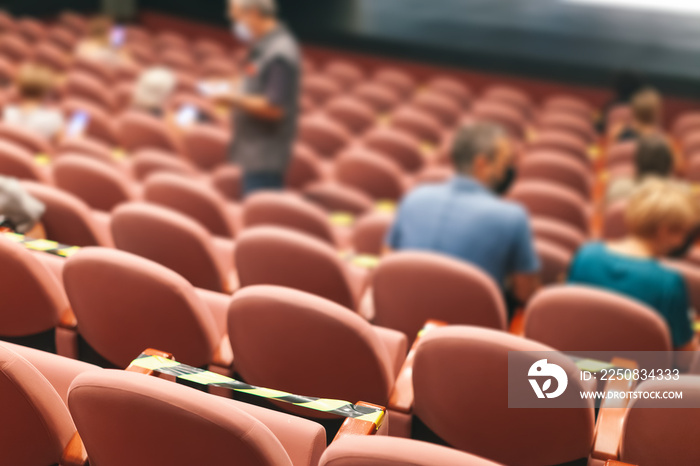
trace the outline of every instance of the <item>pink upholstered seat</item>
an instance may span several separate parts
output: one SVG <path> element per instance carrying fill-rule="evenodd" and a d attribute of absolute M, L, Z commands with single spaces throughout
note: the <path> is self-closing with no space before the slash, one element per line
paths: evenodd
<path fill-rule="evenodd" d="M 586 236 L 577 229 L 563 222 L 553 219 L 539 217 L 531 220 L 531 225 L 533 233 L 536 239 L 542 239 L 561 247 L 573 254 L 586 242 Z"/>
<path fill-rule="evenodd" d="M 322 75 L 313 75 L 304 78 L 302 82 L 302 90 L 303 94 L 309 97 L 317 105 L 322 105 L 332 98 L 338 95 L 342 92 L 342 87 L 332 78 Z"/>
<path fill-rule="evenodd" d="M 115 146 L 119 143 L 114 123 L 114 116 L 100 106 L 90 101 L 79 98 L 66 99 L 62 104 L 62 109 L 70 116 L 77 112 L 86 112 L 89 116 L 89 121 L 84 134 L 90 137 L 95 138 L 111 146 Z"/>
<path fill-rule="evenodd" d="M 101 372 L 83 374 L 76 378 L 69 393 L 69 407 L 92 463 L 107 466 L 127 465 L 142 466 L 165 464 L 172 466 L 243 464 L 251 466 L 316 466 L 325 446 L 325 431 L 316 423 L 251 405 L 211 395 L 161 379 L 127 372 L 106 370 Z M 109 431 L 104 430 L 104 418 L 112 421 Z M 176 448 L 158 448 L 153 445 L 176 445 Z"/>
<path fill-rule="evenodd" d="M 0 410 L 3 414 L 4 429 L 0 439 L 0 446 L 3 464 L 18 466 L 28 466 L 58 464 L 61 460 L 64 450 L 76 431 L 68 410 L 57 392 L 40 372 L 25 359 L 5 345 L 0 343 Z"/>
<path fill-rule="evenodd" d="M 169 208 L 182 213 L 201 223 L 211 234 L 228 238 L 233 238 L 237 230 L 232 208 L 228 205 L 223 197 L 213 188 L 176 174 L 158 173 L 148 178 L 144 185 L 144 200 Z"/>
<path fill-rule="evenodd" d="M 342 126 L 326 116 L 322 115 L 313 115 L 315 116 L 306 117 L 301 120 L 299 130 L 299 141 L 307 145 L 314 150 L 321 156 L 325 158 L 333 158 L 343 148 L 348 145 L 351 139 L 350 133 Z"/>
<path fill-rule="evenodd" d="M 17 32 L 23 36 L 27 40 L 32 43 L 36 43 L 45 38 L 47 30 L 45 25 L 37 19 L 27 17 L 23 17 L 16 21 Z"/>
<path fill-rule="evenodd" d="M 116 366 L 124 368 L 146 348 L 153 347 L 178 355 L 179 360 L 193 366 L 205 366 L 213 363 L 215 353 L 221 344 L 223 336 L 218 330 L 210 312 L 187 281 L 176 273 L 148 260 L 118 250 L 97 248 L 86 248 L 70 258 L 65 265 L 63 276 L 66 291 L 80 324 L 79 333 L 100 355 Z"/>
<path fill-rule="evenodd" d="M 602 235 L 604 239 L 611 240 L 620 239 L 626 236 L 628 232 L 628 230 L 625 219 L 625 213 L 627 206 L 627 200 L 622 200 L 612 204 L 605 209 L 603 221 L 603 231 Z"/>
<path fill-rule="evenodd" d="M 264 284 L 278 285 L 306 291 L 328 299 L 351 309 L 357 309 L 361 294 L 365 286 L 366 276 L 352 274 L 350 266 L 342 262 L 338 252 L 331 246 L 312 236 L 284 228 L 262 226 L 249 229 L 239 235 L 235 252 L 235 262 L 239 277 L 241 287 Z"/>
<path fill-rule="evenodd" d="M 50 155 L 52 152 L 50 142 L 38 134 L 25 128 L 4 123 L 0 123 L 0 138 L 12 143 L 20 146 L 31 152 L 32 155 L 40 155 L 38 154 Z"/>
<path fill-rule="evenodd" d="M 607 159 L 606 161 L 609 168 L 621 165 L 634 165 L 638 144 L 636 141 L 629 141 L 613 144 L 608 150 Z"/>
<path fill-rule="evenodd" d="M 242 220 L 246 228 L 269 225 L 288 228 L 308 234 L 335 246 L 340 245 L 340 239 L 334 231 L 326 213 L 319 207 L 294 194 L 288 193 L 262 192 L 249 196 L 242 205 Z"/>
<path fill-rule="evenodd" d="M 169 209 L 145 203 L 132 203 L 122 205 L 112 212 L 112 234 L 117 248 L 152 260 L 180 274 L 196 287 L 216 291 L 231 292 L 235 291 L 235 281 L 232 276 L 233 266 L 233 242 L 224 240 L 216 241 L 208 231 L 196 221 L 184 215 Z"/>
<path fill-rule="evenodd" d="M 590 116 L 586 118 L 567 111 L 556 111 L 550 110 L 542 115 L 538 121 L 540 129 L 545 130 L 558 130 L 567 132 L 578 137 L 583 141 L 588 144 L 592 143 L 596 139 L 596 134 Z"/>
<path fill-rule="evenodd" d="M 469 105 L 471 98 L 471 91 L 462 81 L 448 77 L 442 76 L 433 79 L 426 84 L 427 89 L 440 93 L 452 99 L 456 102 L 463 108 Z"/>
<path fill-rule="evenodd" d="M 554 95 L 545 100 L 543 106 L 544 112 L 565 112 L 576 115 L 589 121 L 592 120 L 594 113 L 593 107 L 586 101 L 570 95 Z"/>
<path fill-rule="evenodd" d="M 121 169 L 125 169 L 126 165 L 120 160 L 114 156 L 111 147 L 99 140 L 83 137 L 69 137 L 62 140 L 56 148 L 55 156 L 58 157 L 65 155 L 76 155 L 89 157 L 104 163 L 111 167 Z"/>
<path fill-rule="evenodd" d="M 414 440 L 374 435 L 376 436 L 352 436 L 334 441 L 321 458 L 320 466 L 395 466 L 402 465 L 423 466 L 433 466 L 437 464 L 441 466 L 497 466 L 497 463 L 453 449 Z"/>
<path fill-rule="evenodd" d="M 285 185 L 288 188 L 294 190 L 300 190 L 312 183 L 322 180 L 326 175 L 327 170 L 323 163 L 313 150 L 304 144 L 296 143 L 293 148 L 292 159 L 286 174 Z"/>
<path fill-rule="evenodd" d="M 394 220 L 394 214 L 378 211 L 376 212 L 370 212 L 360 217 L 354 224 L 351 239 L 352 248 L 356 253 L 380 256 L 384 250 L 385 246 L 385 239 Z"/>
<path fill-rule="evenodd" d="M 83 99 L 87 100 L 101 107 L 104 111 L 108 112 L 113 111 L 116 107 L 116 102 L 114 96 L 105 84 L 92 74 L 82 71 L 73 71 L 67 78 L 64 86 L 64 90 L 67 96 Z"/>
<path fill-rule="evenodd" d="M 565 356 L 554 352 L 550 347 L 503 332 L 473 327 L 455 326 L 433 330 L 426 335 L 418 347 L 413 368 L 413 383 L 415 395 L 414 413 L 430 429 L 452 447 L 506 464 L 518 464 L 524 466 L 555 465 L 587 457 L 591 448 L 594 431 L 594 409 L 592 400 L 581 400 L 579 393 L 586 386 L 579 379 L 579 370 L 572 361 Z M 547 361 L 558 365 L 568 374 L 568 390 L 559 398 L 578 408 L 516 409 L 508 407 L 508 369 L 509 353 L 517 351 L 528 368 L 543 356 L 526 352 L 549 351 Z M 529 389 L 526 376 L 519 383 L 523 390 Z"/>
<path fill-rule="evenodd" d="M 372 283 L 375 313 L 374 324 L 402 331 L 412 341 L 428 319 L 441 320 L 451 324 L 465 324 L 482 326 L 501 330 L 505 330 L 507 321 L 505 305 L 500 291 L 491 278 L 475 267 L 457 260 L 432 253 L 416 252 L 403 252 L 392 254 L 384 258 L 375 272 Z"/>
<path fill-rule="evenodd" d="M 0 295 L 2 295 L 2 311 L 0 315 L 0 336 L 5 337 L 22 337 L 40 334 L 55 329 L 63 315 L 70 307 L 61 284 L 40 259 L 23 246 L 15 243 L 8 239 L 0 237 Z"/>
<path fill-rule="evenodd" d="M 514 87 L 503 85 L 493 85 L 484 91 L 483 98 L 488 101 L 504 103 L 516 109 L 525 117 L 529 116 L 531 114 L 533 105 L 529 96 L 523 91 Z"/>
<path fill-rule="evenodd" d="M 414 107 L 430 114 L 439 120 L 444 127 L 450 127 L 454 125 L 459 118 L 461 111 L 460 104 L 452 98 L 437 90 L 430 90 L 430 91 L 418 93 L 415 97 L 411 104 Z"/>
<path fill-rule="evenodd" d="M 51 28 L 48 32 L 46 39 L 49 43 L 53 44 L 66 52 L 71 52 L 75 47 L 80 38 L 81 37 L 70 28 L 61 24 L 57 24 Z"/>
<path fill-rule="evenodd" d="M 381 113 L 389 111 L 401 101 L 400 95 L 392 88 L 384 84 L 373 82 L 366 82 L 355 87 L 353 91 L 353 96 L 361 100 L 369 105 L 374 109 L 376 113 Z"/>
<path fill-rule="evenodd" d="M 33 56 L 33 50 L 32 48 L 21 35 L 14 33 L 3 34 L 0 40 L 0 53 L 6 58 L 17 64 L 29 59 Z"/>
<path fill-rule="evenodd" d="M 563 131 L 550 129 L 537 134 L 534 140 L 528 143 L 527 148 L 531 150 L 552 150 L 565 153 L 583 163 L 587 166 L 592 167 L 592 162 L 589 156 L 586 144 L 580 138 Z"/>
<path fill-rule="evenodd" d="M 547 151 L 531 151 L 526 153 L 518 167 L 518 180 L 542 180 L 574 190 L 585 200 L 591 199 L 592 190 L 592 178 L 587 166 L 577 160 L 559 152 Z"/>
<path fill-rule="evenodd" d="M 381 68 L 373 75 L 373 81 L 377 83 L 382 84 L 392 89 L 402 97 L 406 97 L 415 91 L 416 84 L 415 80 L 409 73 L 397 68 Z"/>
<path fill-rule="evenodd" d="M 391 160 L 370 150 L 359 147 L 351 149 L 339 156 L 334 165 L 336 179 L 341 183 L 355 188 L 378 200 L 385 200 L 398 201 L 403 195 L 407 187 L 407 182 L 399 166 Z"/>
<path fill-rule="evenodd" d="M 334 182 L 328 181 L 321 181 L 310 185 L 304 188 L 303 193 L 304 197 L 330 212 L 345 212 L 357 215 L 364 213 L 371 209 L 374 205 L 372 199 L 364 193 L 352 187 L 344 186 Z"/>
<path fill-rule="evenodd" d="M 233 350 L 236 355 L 236 369 L 244 380 L 255 385 L 274 388 L 286 391 L 343 400 L 364 401 L 385 406 L 407 351 L 407 339 L 400 333 L 372 326 L 359 316 L 335 303 L 302 291 L 275 286 L 256 286 L 246 288 L 236 293 L 229 308 L 228 327 Z M 304 410 L 305 414 L 314 417 L 328 417 Z"/>
<path fill-rule="evenodd" d="M 194 163 L 194 165 L 203 170 L 211 170 L 225 163 L 227 159 L 231 138 L 230 132 L 224 129 L 216 127 L 212 125 L 194 125 L 185 130 L 182 135 L 184 149 L 188 159 Z"/>
<path fill-rule="evenodd" d="M 697 443 L 691 440 L 700 434 L 695 418 L 700 397 L 700 376 L 682 376 L 678 381 L 649 380 L 640 384 L 637 391 L 658 392 L 683 392 L 683 400 L 647 399 L 641 397 L 630 401 L 623 424 L 619 459 L 627 463 L 648 466 L 662 466 L 672 464 L 694 464 L 700 455 L 700 449 Z"/>
<path fill-rule="evenodd" d="M 362 140 L 364 145 L 380 154 L 381 154 L 392 160 L 408 172 L 413 173 L 420 170 L 425 164 L 426 160 L 424 155 L 422 154 L 419 140 L 406 133 L 393 128 L 389 128 L 380 127 L 372 130 L 365 135 Z"/>
<path fill-rule="evenodd" d="M 528 304 L 525 314 L 524 331 L 527 338 L 539 341 L 562 351 L 603 351 L 612 353 L 627 351 L 647 351 L 668 352 L 672 351 L 669 328 L 663 318 L 658 313 L 639 302 L 624 296 L 593 288 L 580 286 L 569 285 L 546 289 L 538 293 Z M 671 364 L 670 354 L 651 354 L 639 362 L 642 367 L 651 368 L 668 368 Z M 634 359 L 634 355 L 627 356 Z"/>
<path fill-rule="evenodd" d="M 20 179 L 36 181 L 46 183 L 51 179 L 50 174 L 47 170 L 36 163 L 31 153 L 18 145 L 4 140 L 0 140 L 0 174 L 13 177 Z"/>
<path fill-rule="evenodd" d="M 435 145 L 439 144 L 444 134 L 441 123 L 437 118 L 430 113 L 411 106 L 407 106 L 399 109 L 392 114 L 390 122 L 391 127 L 401 130 L 425 143 Z"/>
<path fill-rule="evenodd" d="M 585 234 L 589 232 L 589 220 L 588 207 L 585 201 L 573 191 L 567 188 L 540 181 L 524 181 L 516 184 L 508 194 L 509 198 L 523 204 L 534 217 L 541 216 L 565 222 L 575 227 Z"/>
<path fill-rule="evenodd" d="M 541 266 L 539 272 L 542 284 L 545 285 L 561 283 L 566 279 L 573 256 L 573 253 L 558 244 L 542 239 L 535 239 L 535 249 L 539 258 Z"/>
<path fill-rule="evenodd" d="M 31 195 L 43 203 L 46 209 L 40 220 L 49 239 L 64 244 L 76 246 L 97 246 L 114 247 L 108 222 L 101 221 L 100 216 L 92 212 L 87 204 L 78 198 L 64 191 L 46 185 L 30 182 L 23 182 L 23 187 Z"/>
<path fill-rule="evenodd" d="M 362 81 L 365 77 L 362 69 L 352 62 L 340 60 L 334 60 L 327 64 L 324 70 L 324 74 L 334 80 L 344 89 L 349 90 Z"/>
<path fill-rule="evenodd" d="M 373 125 L 376 121 L 375 113 L 372 107 L 368 104 L 357 98 L 350 96 L 341 96 L 333 99 L 325 105 L 324 110 L 329 117 L 341 124 L 349 131 L 354 134 L 361 134 Z"/>
<path fill-rule="evenodd" d="M 144 148 L 134 152 L 128 161 L 130 165 L 133 176 L 140 181 L 144 181 L 153 174 L 162 173 L 177 174 L 190 179 L 195 182 L 200 181 L 202 174 L 196 169 L 194 165 L 187 160 L 173 153 L 160 149 Z"/>
<path fill-rule="evenodd" d="M 476 102 L 473 108 L 473 117 L 476 121 L 494 123 L 503 126 L 511 137 L 518 139 L 522 139 L 525 135 L 526 120 L 519 109 L 505 102 L 499 101 L 486 101 L 483 100 Z"/>
<path fill-rule="evenodd" d="M 132 151 L 143 148 L 152 148 L 164 150 L 176 153 L 182 153 L 181 147 L 179 141 L 177 141 L 165 122 L 144 112 L 133 110 L 128 111 L 121 115 L 117 121 L 117 133 L 122 146 L 127 150 Z"/>
<path fill-rule="evenodd" d="M 101 162 L 86 157 L 66 155 L 59 158 L 52 166 L 53 176 L 57 186 L 81 199 L 93 208 L 107 212 L 119 204 L 140 198 L 140 193 L 136 186 L 125 179 L 124 175 L 117 172 Z"/>
<path fill-rule="evenodd" d="M 63 49 L 49 42 L 45 42 L 36 47 L 35 52 L 35 61 L 40 64 L 50 69 L 55 72 L 65 72 L 69 66 L 70 62 L 70 58 Z"/>

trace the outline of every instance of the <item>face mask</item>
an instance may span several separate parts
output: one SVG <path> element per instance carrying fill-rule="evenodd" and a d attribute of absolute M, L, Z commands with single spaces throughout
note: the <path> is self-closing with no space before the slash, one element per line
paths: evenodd
<path fill-rule="evenodd" d="M 249 27 L 244 23 L 240 22 L 236 22 L 233 26 L 233 32 L 236 37 L 241 41 L 245 43 L 252 41 L 253 35 Z"/>

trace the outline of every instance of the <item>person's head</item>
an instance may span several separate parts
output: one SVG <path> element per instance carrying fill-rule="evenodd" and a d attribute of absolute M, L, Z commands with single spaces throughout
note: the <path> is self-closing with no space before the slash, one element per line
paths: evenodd
<path fill-rule="evenodd" d="M 687 236 L 692 228 L 696 226 L 700 216 L 697 201 L 686 187 L 670 181 L 657 179 L 648 179 L 634 192 L 629 201 L 625 214 L 626 224 L 631 235 L 648 243 L 657 257 L 665 256 L 685 243 Z"/>
<path fill-rule="evenodd" d="M 617 98 L 620 101 L 627 102 L 643 87 L 642 80 L 638 74 L 632 71 L 623 70 L 616 73 L 613 78 L 613 88 Z"/>
<path fill-rule="evenodd" d="M 108 42 L 113 24 L 112 20 L 109 17 L 103 16 L 95 17 L 88 23 L 87 32 L 87 36 L 91 41 Z"/>
<path fill-rule="evenodd" d="M 452 150 L 452 160 L 455 168 L 458 173 L 471 176 L 491 188 L 499 185 L 505 176 L 511 162 L 511 148 L 505 131 L 498 125 L 487 123 L 475 123 L 463 127 L 456 132 Z"/>
<path fill-rule="evenodd" d="M 168 68 L 156 67 L 144 71 L 139 78 L 134 88 L 133 101 L 134 107 L 151 112 L 157 113 L 161 113 L 167 101 L 175 89 L 177 81 L 176 76 Z"/>
<path fill-rule="evenodd" d="M 239 39 L 245 42 L 252 41 L 259 38 L 267 33 L 276 23 L 277 6 L 275 0 L 229 0 L 229 16 L 234 25 L 234 31 Z"/>
<path fill-rule="evenodd" d="M 16 78 L 16 82 L 20 97 L 24 100 L 43 100 L 49 96 L 53 90 L 55 85 L 55 77 L 53 73 L 49 68 L 35 64 L 25 64 L 19 70 Z"/>
<path fill-rule="evenodd" d="M 672 176 L 674 165 L 674 160 L 671 148 L 667 140 L 663 137 L 658 135 L 643 136 L 639 141 L 635 157 L 636 174 L 639 179 L 649 176 L 655 176 L 665 178 Z"/>
<path fill-rule="evenodd" d="M 662 99 L 660 94 L 653 88 L 645 88 L 634 95 L 631 103 L 632 107 L 633 118 L 636 123 L 645 126 L 656 126 L 660 124 L 662 116 Z"/>

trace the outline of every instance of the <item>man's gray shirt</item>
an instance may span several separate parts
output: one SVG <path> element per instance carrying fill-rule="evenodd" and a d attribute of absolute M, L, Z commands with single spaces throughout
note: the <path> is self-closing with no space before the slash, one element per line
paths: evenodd
<path fill-rule="evenodd" d="M 238 164 L 246 172 L 285 172 L 289 163 L 297 130 L 299 91 L 300 93 L 301 55 L 297 43 L 285 27 L 280 26 L 253 44 L 246 63 L 243 68 L 242 91 L 245 95 L 257 95 L 266 97 L 271 104 L 280 108 L 284 114 L 281 120 L 271 121 L 257 117 L 241 109 L 235 109 L 233 118 L 234 130 L 235 135 L 231 152 L 231 161 Z"/>

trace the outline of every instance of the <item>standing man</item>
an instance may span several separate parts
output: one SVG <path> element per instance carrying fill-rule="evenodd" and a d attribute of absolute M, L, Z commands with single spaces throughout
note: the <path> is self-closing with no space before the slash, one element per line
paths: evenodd
<path fill-rule="evenodd" d="M 259 190 L 279 190 L 284 188 L 285 176 L 291 156 L 293 143 L 296 138 L 301 66 L 300 50 L 296 41 L 284 25 L 278 21 L 275 0 L 229 0 L 229 14 L 234 23 L 233 30 L 239 40 L 248 44 L 249 53 L 243 68 L 240 88 L 222 97 L 223 101 L 233 107 L 233 117 L 235 133 L 230 160 L 240 166 L 243 172 L 243 192 L 245 196 Z"/>

